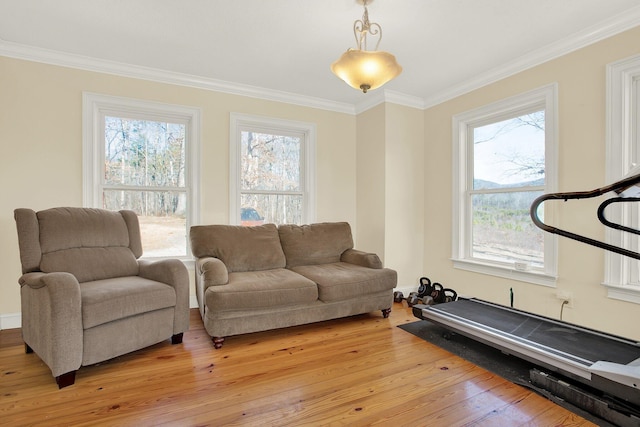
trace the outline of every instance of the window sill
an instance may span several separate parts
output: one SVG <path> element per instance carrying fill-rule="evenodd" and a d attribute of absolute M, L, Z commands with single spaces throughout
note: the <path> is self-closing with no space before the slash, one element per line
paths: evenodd
<path fill-rule="evenodd" d="M 604 283 L 603 284 L 607 289 L 607 296 L 608 298 L 620 300 L 637 304 L 640 304 L 640 289 L 635 287 L 614 285 L 610 284 Z"/>
<path fill-rule="evenodd" d="M 458 259 L 452 259 L 455 268 L 468 271 L 489 275 L 525 282 L 548 287 L 556 287 L 557 277 L 548 275 L 537 271 L 523 271 L 474 261 Z"/>

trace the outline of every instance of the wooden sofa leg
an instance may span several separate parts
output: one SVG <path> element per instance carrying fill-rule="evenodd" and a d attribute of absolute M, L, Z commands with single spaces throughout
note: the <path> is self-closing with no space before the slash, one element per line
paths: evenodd
<path fill-rule="evenodd" d="M 212 337 L 212 340 L 214 344 L 214 348 L 216 349 L 220 349 L 223 345 L 225 338 L 223 337 Z"/>
<path fill-rule="evenodd" d="M 172 344 L 179 344 L 183 342 L 183 333 L 179 333 L 172 336 L 171 339 Z"/>
<path fill-rule="evenodd" d="M 382 312 L 383 318 L 388 318 L 390 314 L 391 310 L 391 308 L 386 308 L 388 309 L 383 309 Z"/>
<path fill-rule="evenodd" d="M 25 342 L 25 353 L 28 354 L 32 353 L 34 352 L 32 348 L 27 344 Z"/>
<path fill-rule="evenodd" d="M 60 389 L 74 384 L 75 382 L 76 371 L 71 371 L 56 377 L 55 379 Z"/>

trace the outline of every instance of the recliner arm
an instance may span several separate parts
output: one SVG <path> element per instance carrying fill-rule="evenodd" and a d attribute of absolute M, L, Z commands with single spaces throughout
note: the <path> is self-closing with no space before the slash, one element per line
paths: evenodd
<path fill-rule="evenodd" d="M 168 284 L 174 287 L 179 286 L 186 281 L 188 284 L 188 273 L 184 264 L 179 259 L 163 259 L 154 261 L 148 260 L 138 260 L 139 268 L 139 275 L 144 278 Z"/>
<path fill-rule="evenodd" d="M 77 370 L 82 365 L 83 347 L 83 332 L 80 285 L 72 274 L 63 272 L 46 273 L 38 272 L 24 274 L 19 280 L 21 287 L 22 321 L 22 334 L 24 340 L 50 368 L 54 377 Z"/>
<path fill-rule="evenodd" d="M 167 284 L 173 287 L 176 293 L 176 302 L 174 324 L 174 334 L 183 333 L 189 329 L 189 274 L 186 267 L 183 262 L 177 259 L 164 259 L 155 261 L 147 260 L 138 260 L 139 268 L 139 275 L 144 278 Z"/>
<path fill-rule="evenodd" d="M 18 280 L 21 287 L 25 286 L 29 286 L 31 288 L 36 289 L 41 288 L 45 286 L 45 282 L 42 280 L 46 273 L 40 272 L 33 272 L 31 273 L 27 273 L 21 276 Z"/>
<path fill-rule="evenodd" d="M 377 254 L 373 253 L 369 253 L 362 251 L 354 249 L 347 249 L 341 256 L 341 261 L 344 262 L 362 266 L 365 267 L 377 269 L 382 269 L 383 267 L 382 263 L 380 259 Z"/>

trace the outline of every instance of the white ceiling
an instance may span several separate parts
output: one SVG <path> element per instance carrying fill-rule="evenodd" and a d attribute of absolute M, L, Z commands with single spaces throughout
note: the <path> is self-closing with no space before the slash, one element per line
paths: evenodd
<path fill-rule="evenodd" d="M 355 46 L 352 29 L 353 21 L 362 17 L 363 7 L 353 0 L 0 0 L 0 56 L 27 56 L 26 51 L 41 58 L 68 57 L 70 63 L 124 64 L 151 73 L 171 72 L 172 76 L 223 85 L 248 85 L 250 90 L 289 94 L 322 101 L 359 105 L 376 96 L 374 91 L 363 94 L 351 88 L 332 74 L 329 67 L 347 48 Z M 411 98 L 427 105 L 465 91 L 640 24 L 640 2 L 636 0 L 375 0 L 368 5 L 370 20 L 382 26 L 384 37 L 379 48 L 395 54 L 404 72 L 378 92 Z"/>

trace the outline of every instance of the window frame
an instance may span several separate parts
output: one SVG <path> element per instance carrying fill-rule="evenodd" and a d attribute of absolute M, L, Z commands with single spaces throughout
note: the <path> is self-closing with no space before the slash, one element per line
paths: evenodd
<path fill-rule="evenodd" d="M 316 153 L 316 125 L 311 123 L 260 116 L 230 112 L 229 166 L 229 223 L 233 225 L 240 225 L 241 196 L 242 192 L 240 187 L 241 137 L 242 131 L 247 129 L 275 135 L 281 134 L 285 135 L 294 133 L 303 135 L 301 162 L 301 179 L 303 203 L 302 222 L 308 224 L 315 222 L 316 214 L 316 198 L 315 175 Z"/>
<path fill-rule="evenodd" d="M 105 188 L 104 179 L 104 116 L 111 115 L 146 120 L 175 122 L 185 124 L 186 143 L 185 150 L 185 192 L 187 200 L 185 235 L 186 252 L 184 256 L 145 257 L 143 253 L 142 258 L 152 259 L 176 258 L 185 261 L 193 261 L 188 235 L 190 227 L 199 223 L 200 211 L 200 140 L 201 112 L 200 108 L 87 92 L 83 92 L 83 207 L 102 208 L 101 194 Z"/>
<path fill-rule="evenodd" d="M 640 172 L 640 55 L 635 55 L 607 65 L 606 76 L 606 89 L 607 93 L 606 108 L 606 182 L 612 183 L 631 175 Z M 604 273 L 603 284 L 607 289 L 607 297 L 640 304 L 640 292 L 639 261 L 610 251 L 604 251 Z M 627 206 L 617 206 L 613 204 L 607 210 L 607 219 L 615 223 L 628 224 L 635 218 L 635 226 L 639 226 L 637 207 Z M 615 246 L 627 247 L 638 252 L 639 239 L 607 227 L 605 231 L 605 242 Z"/>
<path fill-rule="evenodd" d="M 497 122 L 539 109 L 545 109 L 545 193 L 555 192 L 557 187 L 557 158 L 558 154 L 557 82 L 542 87 L 458 114 L 452 117 L 453 173 L 452 210 L 452 259 L 454 268 L 546 286 L 555 287 L 557 278 L 557 236 L 544 232 L 544 267 L 540 269 L 526 269 L 516 268 L 515 263 L 503 263 L 471 257 L 472 240 L 471 187 L 473 179 L 473 151 L 469 146 L 470 128 Z M 553 221 L 554 213 L 553 206 L 544 206 L 546 221 Z"/>

